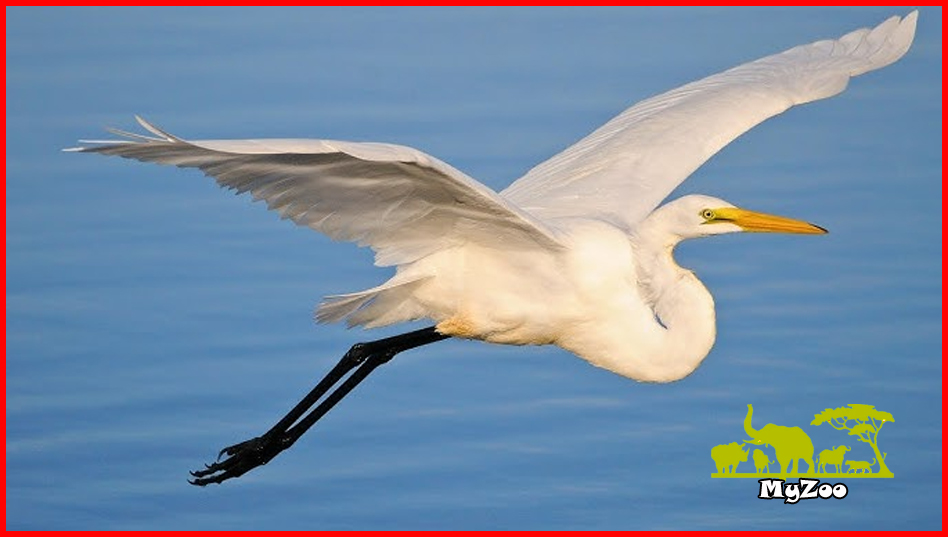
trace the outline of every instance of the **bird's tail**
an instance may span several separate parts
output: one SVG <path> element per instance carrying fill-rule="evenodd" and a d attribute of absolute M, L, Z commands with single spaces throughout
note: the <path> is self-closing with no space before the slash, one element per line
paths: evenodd
<path fill-rule="evenodd" d="M 429 277 L 422 277 L 416 279 L 398 282 L 391 280 L 379 286 L 359 292 L 327 296 L 317 308 L 315 314 L 316 322 L 329 323 L 345 320 L 349 326 L 361 325 L 367 328 L 373 328 L 417 319 L 424 316 L 424 312 L 413 299 L 414 290 Z"/>

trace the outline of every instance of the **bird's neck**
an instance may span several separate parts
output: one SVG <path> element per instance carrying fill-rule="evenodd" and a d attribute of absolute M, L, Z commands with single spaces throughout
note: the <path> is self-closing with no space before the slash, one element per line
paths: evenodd
<path fill-rule="evenodd" d="M 713 297 L 691 271 L 681 268 L 673 259 L 673 250 L 681 238 L 661 231 L 645 222 L 632 241 L 636 256 L 637 281 L 641 295 L 654 314 L 653 324 L 649 329 L 642 348 L 637 350 L 635 362 L 643 364 L 649 381 L 666 382 L 681 379 L 694 371 L 710 351 L 716 336 L 714 305 Z"/>

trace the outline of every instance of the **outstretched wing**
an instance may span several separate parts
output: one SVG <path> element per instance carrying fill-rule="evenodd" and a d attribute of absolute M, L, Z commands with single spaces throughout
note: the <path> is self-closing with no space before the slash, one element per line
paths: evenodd
<path fill-rule="evenodd" d="M 116 130 L 111 131 L 127 139 L 120 141 L 91 141 L 71 151 L 95 152 L 162 164 L 199 168 L 223 186 L 241 193 L 250 191 L 256 200 L 264 199 L 269 208 L 301 225 L 308 226 L 338 240 L 352 241 L 375 250 L 377 265 L 393 265 L 411 262 L 442 248 L 475 240 L 502 248 L 561 247 L 553 232 L 539 221 L 500 197 L 497 193 L 440 160 L 410 147 L 387 144 L 297 139 L 185 141 L 165 132 L 137 117 L 140 124 L 155 136 L 147 136 Z"/>
<path fill-rule="evenodd" d="M 638 103 L 569 148 L 535 167 L 500 193 L 503 197 L 543 220 L 565 217 L 594 217 L 606 220 L 630 230 L 703 163 L 730 142 L 759 123 L 796 105 L 833 96 L 843 91 L 851 77 L 891 64 L 905 54 L 914 39 L 917 11 L 903 18 L 892 17 L 873 29 L 859 29 L 836 40 L 827 40 L 801 46 L 730 69 Z"/>

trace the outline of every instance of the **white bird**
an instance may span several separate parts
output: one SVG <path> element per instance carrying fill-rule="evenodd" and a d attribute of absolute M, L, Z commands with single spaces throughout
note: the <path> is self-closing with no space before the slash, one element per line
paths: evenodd
<path fill-rule="evenodd" d="M 452 336 L 505 344 L 558 345 L 593 364 L 637 381 L 668 382 L 690 375 L 709 353 L 715 338 L 714 299 L 694 274 L 676 265 L 672 251 L 681 240 L 742 231 L 822 234 L 826 230 L 805 222 L 749 211 L 712 197 L 690 194 L 659 207 L 660 203 L 701 164 L 745 131 L 793 106 L 843 92 L 850 78 L 895 62 L 908 51 L 915 33 L 917 13 L 891 18 L 872 29 L 860 29 L 836 39 L 804 45 L 710 76 L 638 103 L 498 193 L 447 164 L 414 148 L 391 144 L 295 139 L 186 141 L 137 118 L 153 137 L 114 130 L 124 141 L 91 141 L 74 151 L 101 153 L 201 170 L 224 187 L 250 193 L 280 215 L 332 237 L 374 249 L 376 265 L 397 267 L 395 275 L 377 288 L 328 297 L 315 313 L 318 321 L 375 327 L 427 318 L 436 326 L 377 341 L 357 344 L 306 398 L 266 434 L 221 450 L 228 456 L 195 473 L 192 483 L 203 485 L 236 477 L 267 462 L 290 445 L 375 368 L 399 352 Z M 352 374 L 334 392 L 326 392 L 352 370 Z M 324 401 L 307 413 L 326 394 Z"/>

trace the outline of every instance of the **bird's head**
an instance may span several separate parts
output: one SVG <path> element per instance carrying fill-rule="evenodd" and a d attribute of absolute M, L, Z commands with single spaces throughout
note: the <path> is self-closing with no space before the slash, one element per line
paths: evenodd
<path fill-rule="evenodd" d="M 680 240 L 736 232 L 758 232 L 804 234 L 826 234 L 827 230 L 819 226 L 799 220 L 743 209 L 718 198 L 702 195 L 688 195 L 670 202 L 652 213 L 661 220 L 665 231 L 675 235 Z"/>

